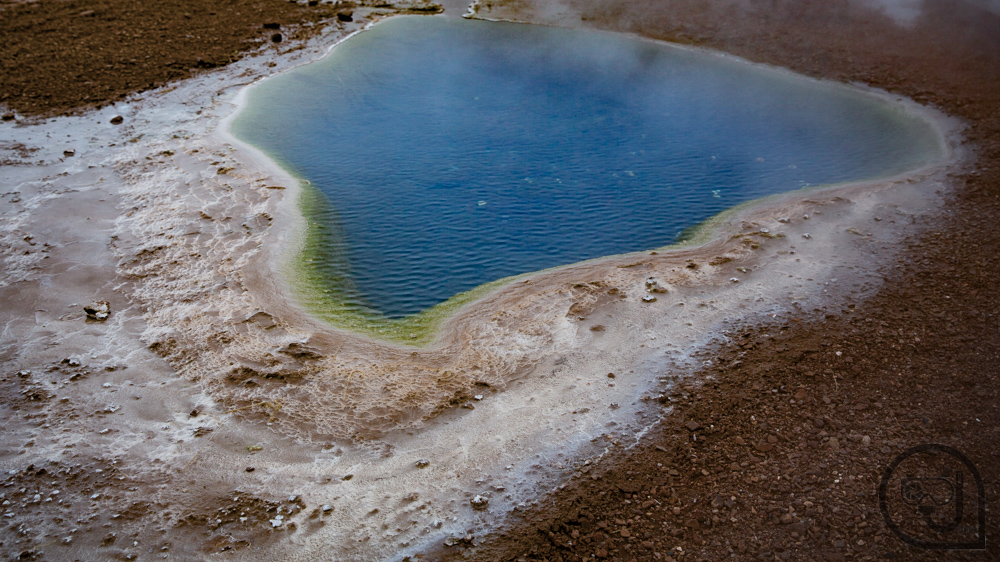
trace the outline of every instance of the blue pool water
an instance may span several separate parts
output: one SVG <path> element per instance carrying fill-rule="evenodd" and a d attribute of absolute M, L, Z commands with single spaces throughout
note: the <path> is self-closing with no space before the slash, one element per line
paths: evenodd
<path fill-rule="evenodd" d="M 236 136 L 260 148 L 318 190 L 305 212 L 315 228 L 307 265 L 328 286 L 323 290 L 346 306 L 394 318 L 415 313 L 488 281 L 596 257 L 660 247 L 674 242 L 681 231 L 741 202 L 808 186 L 885 176 L 914 168 L 941 149 L 929 124 L 875 97 L 711 54 L 611 34 L 432 17 L 405 17 L 384 22 L 338 46 L 329 57 L 259 84 L 231 128 Z"/>

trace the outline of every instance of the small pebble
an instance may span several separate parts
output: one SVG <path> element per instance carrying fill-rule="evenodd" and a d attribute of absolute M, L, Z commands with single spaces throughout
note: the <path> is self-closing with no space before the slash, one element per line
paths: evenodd
<path fill-rule="evenodd" d="M 472 507 L 477 510 L 482 510 L 488 507 L 489 499 L 481 495 L 476 495 L 469 501 Z"/>

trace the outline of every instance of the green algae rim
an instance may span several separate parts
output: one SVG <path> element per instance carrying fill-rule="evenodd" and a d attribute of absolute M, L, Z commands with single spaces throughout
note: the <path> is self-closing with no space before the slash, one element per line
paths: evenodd
<path fill-rule="evenodd" d="M 347 298 L 351 291 L 350 280 L 342 270 L 331 279 L 323 270 L 336 271 L 336 267 L 327 264 L 347 264 L 342 256 L 337 255 L 336 248 L 340 242 L 325 221 L 314 220 L 332 205 L 319 190 L 308 182 L 300 179 L 299 210 L 305 219 L 305 235 L 300 247 L 287 261 L 294 296 L 309 313 L 335 327 L 389 342 L 416 347 L 425 347 L 434 341 L 443 322 L 464 306 L 485 296 L 517 279 L 538 273 L 532 272 L 492 281 L 455 295 L 447 300 L 416 314 L 400 318 L 389 318 L 373 308 Z M 323 268 L 312 267 L 314 263 L 326 264 Z"/>

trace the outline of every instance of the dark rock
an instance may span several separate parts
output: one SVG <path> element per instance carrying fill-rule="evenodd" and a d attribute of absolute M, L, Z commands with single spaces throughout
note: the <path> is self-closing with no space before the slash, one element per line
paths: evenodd
<path fill-rule="evenodd" d="M 271 41 L 275 43 L 280 43 L 283 39 L 283 37 L 281 33 L 276 33 L 271 36 Z"/>
<path fill-rule="evenodd" d="M 103 322 L 110 316 L 110 304 L 106 301 L 96 301 L 84 307 L 84 310 L 87 315 L 87 320 L 99 321 Z"/>
<path fill-rule="evenodd" d="M 337 13 L 337 19 L 342 22 L 353 22 L 353 11 L 345 11 Z"/>
<path fill-rule="evenodd" d="M 75 150 L 71 149 L 67 150 L 64 150 L 63 153 L 65 157 L 71 157 L 75 155 Z"/>
<path fill-rule="evenodd" d="M 4 121 L 11 121 L 15 119 L 15 114 L 13 113 L 5 113 L 0 118 Z"/>
<path fill-rule="evenodd" d="M 123 123 L 124 119 L 122 116 L 119 115 L 114 117 L 110 120 L 110 123 L 114 125 L 118 125 Z"/>
<path fill-rule="evenodd" d="M 443 543 L 446 548 L 458 547 L 465 548 L 473 546 L 473 535 L 468 535 L 463 537 L 459 537 L 451 536 L 445 539 Z"/>
<path fill-rule="evenodd" d="M 280 23 L 273 22 L 263 23 L 263 28 L 265 29 L 272 30 L 276 30 L 280 29 Z"/>

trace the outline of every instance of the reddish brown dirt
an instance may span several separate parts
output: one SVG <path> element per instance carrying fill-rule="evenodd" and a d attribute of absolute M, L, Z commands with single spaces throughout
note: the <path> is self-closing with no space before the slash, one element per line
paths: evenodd
<path fill-rule="evenodd" d="M 924 1 L 925 15 L 911 28 L 900 27 L 880 13 L 843 1 L 776 0 L 759 2 L 681 0 L 623 2 L 582 0 L 573 2 L 587 16 L 584 24 L 707 46 L 812 75 L 871 84 L 938 107 L 969 122 L 968 139 L 978 152 L 975 170 L 955 180 L 954 196 L 921 236 L 909 241 L 899 262 L 885 265 L 886 284 L 875 298 L 821 319 L 793 318 L 734 331 L 709 357 L 713 364 L 662 402 L 663 422 L 636 447 L 613 454 L 588 474 L 577 474 L 566 487 L 519 513 L 504 533 L 477 539 L 475 548 L 446 548 L 426 554 L 423 559 L 528 560 L 751 560 L 1000 559 L 998 514 L 1000 471 L 1000 284 L 997 277 L 1000 224 L 1000 18 L 959 2 Z M 885 468 L 903 449 L 925 443 L 941 443 L 961 450 L 976 464 L 986 483 L 988 552 L 923 550 L 906 544 L 888 530 L 879 511 L 876 488 Z"/>
<path fill-rule="evenodd" d="M 305 37 L 335 17 L 339 9 L 323 3 L 312 7 L 282 0 L 229 0 L 221 3 L 202 0 L 40 0 L 31 2 L 0 2 L 0 27 L 4 36 L 0 44 L 0 104 L 25 115 L 57 114 L 105 104 L 192 74 L 199 70 L 227 64 L 272 41 L 274 33 L 282 34 L 282 39 Z M 277 24 L 281 29 L 264 29 L 265 24 Z"/>

